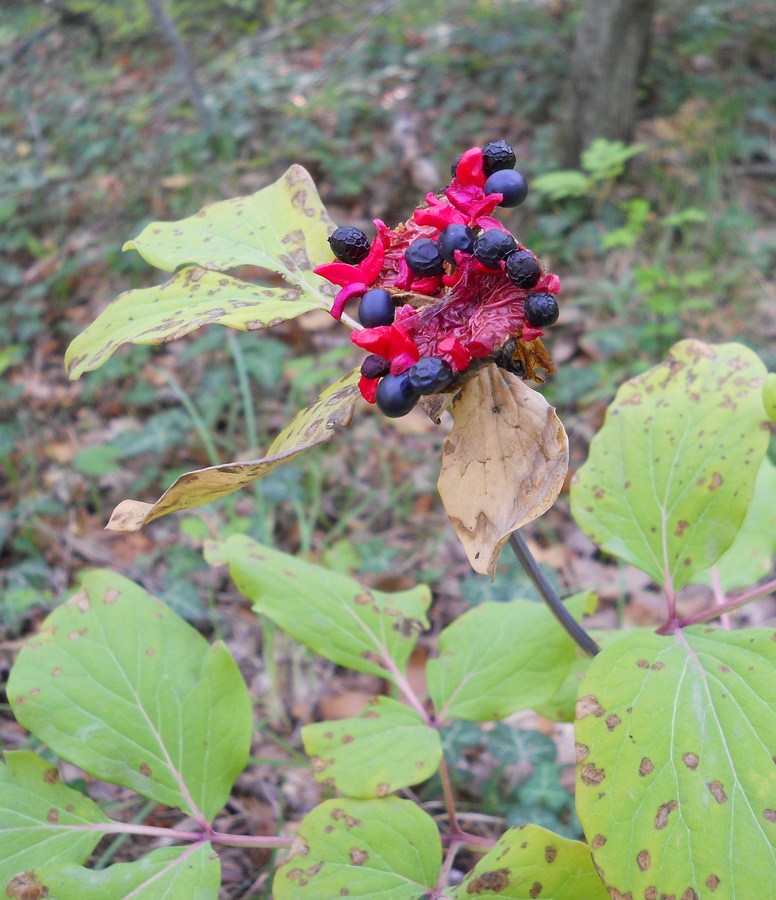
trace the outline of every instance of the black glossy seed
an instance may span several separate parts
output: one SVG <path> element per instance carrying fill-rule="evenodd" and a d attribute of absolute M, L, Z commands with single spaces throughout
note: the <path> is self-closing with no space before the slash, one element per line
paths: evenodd
<path fill-rule="evenodd" d="M 408 266 L 413 273 L 425 277 L 441 274 L 444 270 L 443 260 L 440 253 L 437 241 L 427 238 L 417 238 L 405 251 L 404 255 Z"/>
<path fill-rule="evenodd" d="M 495 172 L 501 170 L 514 168 L 516 161 L 516 156 L 512 147 L 506 141 L 500 140 L 501 141 L 490 142 L 484 146 L 482 151 L 483 159 L 483 170 L 486 178 Z"/>
<path fill-rule="evenodd" d="M 412 389 L 419 395 L 428 395 L 437 392 L 446 386 L 453 379 L 453 371 L 449 364 L 440 358 L 426 357 L 414 364 L 408 371 L 409 382 Z"/>
<path fill-rule="evenodd" d="M 528 189 L 526 180 L 520 172 L 512 169 L 503 169 L 495 172 L 487 178 L 484 187 L 484 194 L 501 193 L 503 197 L 500 205 L 506 208 L 518 207 L 526 198 Z"/>
<path fill-rule="evenodd" d="M 458 154 L 452 164 L 450 169 L 452 178 L 455 178 L 457 174 L 457 166 L 461 159 L 463 154 Z"/>
<path fill-rule="evenodd" d="M 365 292 L 360 301 L 358 311 L 358 317 L 361 324 L 368 328 L 389 325 L 394 321 L 395 309 L 391 295 L 386 290 L 379 288 L 374 288 Z"/>
<path fill-rule="evenodd" d="M 540 328 L 555 324 L 559 316 L 559 309 L 556 299 L 551 294 L 544 292 L 537 292 L 529 295 L 526 299 L 524 305 L 526 319 L 531 326 Z"/>
<path fill-rule="evenodd" d="M 328 241 L 335 256 L 339 260 L 348 264 L 357 265 L 368 256 L 370 249 L 370 240 L 364 232 L 353 226 L 340 226 L 329 236 Z"/>
<path fill-rule="evenodd" d="M 451 224 L 442 230 L 438 239 L 438 248 L 442 259 L 450 263 L 455 264 L 454 250 L 459 250 L 464 253 L 472 254 L 475 232 L 467 226 L 460 224 Z"/>
<path fill-rule="evenodd" d="M 361 366 L 361 375 L 369 379 L 374 379 L 382 377 L 390 372 L 390 361 L 375 354 L 371 354 L 365 358 Z"/>
<path fill-rule="evenodd" d="M 506 256 L 506 274 L 508 278 L 515 286 L 526 289 L 531 289 L 537 284 L 542 275 L 542 266 L 529 250 L 518 250 Z"/>
<path fill-rule="evenodd" d="M 399 417 L 408 413 L 417 403 L 418 395 L 410 385 L 407 372 L 400 375 L 389 374 L 384 376 L 377 385 L 375 400 L 378 407 L 385 416 L 392 417 Z"/>
<path fill-rule="evenodd" d="M 478 235 L 474 241 L 473 250 L 475 258 L 485 266 L 494 270 L 499 268 L 499 263 L 511 253 L 517 249 L 517 243 L 514 237 L 507 232 L 497 228 L 493 228 Z"/>

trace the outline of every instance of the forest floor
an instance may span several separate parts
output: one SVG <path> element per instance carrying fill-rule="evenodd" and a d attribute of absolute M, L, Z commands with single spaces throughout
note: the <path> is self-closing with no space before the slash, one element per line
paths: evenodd
<path fill-rule="evenodd" d="M 211 506 L 159 520 L 137 535 L 105 532 L 110 511 L 124 498 L 155 500 L 179 473 L 218 462 L 257 458 L 296 410 L 360 361 L 343 329 L 321 312 L 258 334 L 213 328 L 161 347 L 123 347 L 105 367 L 71 383 L 61 365 L 67 345 L 119 292 L 161 280 L 136 254 L 119 249 L 150 220 L 190 216 L 206 202 L 256 191 L 296 162 L 309 169 L 335 222 L 369 228 L 374 217 L 392 224 L 408 217 L 428 190 L 443 186 L 451 160 L 469 146 L 504 137 L 514 144 L 528 178 L 559 169 L 555 149 L 572 35 L 571 2 L 526 3 L 524 28 L 501 28 L 502 4 L 444 4 L 411 14 L 407 3 L 374 5 L 355 22 L 343 6 L 294 3 L 267 5 L 264 21 L 214 1 L 175 8 L 213 122 L 204 119 L 166 41 L 139 2 L 124 16 L 85 1 L 81 18 L 62 18 L 51 8 L 11 3 L 0 27 L 0 376 L 0 685 L 4 683 L 18 645 L 72 589 L 84 567 L 112 568 L 159 596 L 207 636 L 222 636 L 240 665 L 259 711 L 251 767 L 240 778 L 226 814 L 231 828 L 273 833 L 282 819 L 298 820 L 322 795 L 300 753 L 299 729 L 308 722 L 351 715 L 384 686 L 378 679 L 338 670 L 276 633 L 272 674 L 262 664 L 262 625 L 225 575 L 202 561 L 203 537 L 240 531 L 389 591 L 425 582 L 433 589 L 432 629 L 418 645 L 418 669 L 442 627 L 475 603 L 536 595 L 514 561 L 504 556 L 495 582 L 473 574 L 439 501 L 436 485 L 444 431 L 418 411 L 389 422 L 363 403 L 347 431 L 243 491 Z M 710 341 L 742 340 L 776 368 L 776 102 L 773 95 L 776 21 L 771 3 L 714 3 L 694 12 L 669 2 L 659 16 L 634 141 L 640 148 L 622 172 L 588 168 L 588 197 L 535 196 L 503 220 L 563 281 L 561 320 L 545 341 L 559 370 L 543 389 L 569 431 L 573 471 L 581 465 L 619 383 L 659 362 L 673 342 L 688 336 Z M 562 596 L 588 587 L 599 594 L 594 627 L 656 624 L 665 602 L 650 578 L 603 555 L 574 524 L 565 489 L 549 513 L 524 529 L 529 544 Z M 461 795 L 499 821 L 521 816 L 574 834 L 572 747 L 568 729 L 526 712 L 511 724 L 549 734 L 557 743 L 557 781 L 566 796 L 496 805 L 492 794 L 505 773 L 484 753 L 460 759 Z M 224 899 L 269 897 L 269 854 L 232 850 L 224 853 Z M 0 737 L 6 750 L 31 745 L 5 703 L 0 714 Z M 770 599 L 742 613 L 743 625 L 774 621 L 776 606 Z M 685 615 L 709 602 L 705 588 L 688 588 L 679 599 Z M 101 865 L 134 852 L 105 843 L 97 849 Z M 237 388 L 241 365 L 249 372 L 251 401 Z M 122 804 L 128 791 L 105 788 L 105 804 Z"/>

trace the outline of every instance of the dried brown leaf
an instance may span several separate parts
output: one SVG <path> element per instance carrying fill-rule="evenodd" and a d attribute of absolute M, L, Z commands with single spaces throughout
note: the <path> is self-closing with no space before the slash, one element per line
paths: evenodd
<path fill-rule="evenodd" d="M 442 466 L 438 486 L 446 511 L 466 551 L 472 566 L 477 573 L 494 575 L 500 552 L 510 533 L 544 513 L 560 493 L 568 467 L 568 441 L 562 424 L 543 396 L 530 388 L 519 377 L 490 365 L 466 384 L 452 409 L 455 426 L 444 440 Z"/>

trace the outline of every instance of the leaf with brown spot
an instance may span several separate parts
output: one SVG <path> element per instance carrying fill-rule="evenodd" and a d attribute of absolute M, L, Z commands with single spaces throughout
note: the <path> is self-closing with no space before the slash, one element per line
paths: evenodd
<path fill-rule="evenodd" d="M 335 436 L 338 428 L 348 426 L 352 419 L 354 407 L 360 396 L 357 386 L 360 371 L 354 370 L 326 389 L 316 401 L 296 415 L 289 425 L 278 435 L 263 459 L 246 462 L 235 462 L 193 471 L 181 475 L 165 493 L 153 504 L 132 500 L 124 500 L 115 509 L 107 526 L 111 531 L 136 531 L 155 519 L 176 511 L 201 506 L 242 489 L 303 452 L 329 440 Z"/>
<path fill-rule="evenodd" d="M 18 721 L 60 756 L 100 779 L 124 786 L 169 807 L 178 807 L 209 822 L 228 799 L 233 783 L 248 761 L 252 728 L 252 704 L 244 681 L 229 651 L 219 641 L 212 646 L 190 625 L 133 582 L 111 571 L 91 570 L 81 575 L 81 584 L 90 601 L 88 611 L 82 611 L 83 604 L 64 603 L 49 615 L 35 642 L 22 647 L 8 681 L 9 697 Z M 88 633 L 74 641 L 68 639 L 74 625 L 88 627 Z M 110 587 L 120 593 L 111 605 L 101 602 Z M 35 688 L 40 692 L 20 706 L 17 699 Z M 163 647 L 165 652 L 147 656 L 148 645 Z M 57 679 L 48 674 L 53 668 L 61 670 Z"/>
<path fill-rule="evenodd" d="M 762 814 L 776 793 L 776 770 L 772 758 L 776 745 L 776 648 L 771 629 L 724 630 L 693 627 L 667 637 L 646 632 L 622 634 L 592 660 L 581 688 L 622 724 L 610 730 L 605 716 L 585 715 L 575 723 L 576 740 L 590 751 L 579 763 L 575 805 L 608 889 L 622 896 L 644 897 L 656 889 L 655 897 L 704 896 L 703 880 L 712 872 L 727 886 L 727 897 L 776 897 L 776 830 Z M 591 776 L 605 770 L 605 793 Z"/>
<path fill-rule="evenodd" d="M 443 443 L 443 456 L 438 488 L 447 513 L 474 569 L 479 573 L 494 575 L 501 549 L 512 532 L 541 515 L 552 505 L 562 487 L 568 467 L 568 442 L 562 424 L 543 396 L 529 387 L 518 377 L 489 365 L 466 384 L 452 407 L 454 427 Z"/>
<path fill-rule="evenodd" d="M 51 778 L 51 764 L 30 750 L 4 751 L 4 763 L 0 763 L 0 890 L 0 897 L 12 878 L 23 870 L 35 870 L 47 863 L 59 865 L 85 862 L 105 832 L 99 826 L 111 822 L 93 801 L 80 792 L 65 786 L 58 778 Z"/>
<path fill-rule="evenodd" d="M 717 562 L 733 542 L 754 494 L 756 477 L 767 448 L 769 437 L 761 387 L 767 369 L 754 352 L 739 344 L 710 345 L 688 339 L 675 345 L 663 363 L 622 385 L 607 412 L 605 423 L 591 444 L 587 461 L 577 473 L 570 489 L 573 517 L 590 538 L 607 550 L 646 572 L 672 594 Z M 734 386 L 736 404 L 724 402 Z M 631 403 L 636 394 L 641 398 L 638 406 Z"/>
<path fill-rule="evenodd" d="M 333 722 L 316 723 L 302 727 L 302 738 L 307 756 L 324 758 L 329 761 L 325 771 L 313 769 L 319 783 L 325 779 L 341 793 L 352 797 L 378 797 L 425 780 L 437 770 L 442 753 L 439 731 L 429 727 L 418 712 L 402 703 L 386 697 L 379 697 L 374 705 L 368 707 L 357 716 Z M 351 739 L 343 744 L 345 735 Z"/>
<path fill-rule="evenodd" d="M 307 851 L 303 860 L 293 850 L 285 863 L 276 871 L 272 887 L 274 900 L 320 900 L 341 896 L 389 898 L 393 900 L 415 900 L 430 893 L 438 880 L 443 852 L 435 821 L 412 801 L 389 797 L 384 799 L 357 800 L 346 798 L 326 801 L 313 809 L 299 824 L 298 833 Z M 304 885 L 298 876 L 309 872 Z"/>
<path fill-rule="evenodd" d="M 527 825 L 509 829 L 503 834 L 497 843 L 466 876 L 462 883 L 449 892 L 452 900 L 470 900 L 474 898 L 497 898 L 501 900 L 569 900 L 609 900 L 592 863 L 589 848 L 583 843 L 566 839 L 536 825 Z"/>

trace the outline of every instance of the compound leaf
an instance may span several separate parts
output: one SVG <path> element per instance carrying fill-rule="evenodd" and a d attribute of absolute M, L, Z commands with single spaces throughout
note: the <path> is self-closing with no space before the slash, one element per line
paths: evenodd
<path fill-rule="evenodd" d="M 445 509 L 475 571 L 494 576 L 501 549 L 512 532 L 541 515 L 552 505 L 561 489 L 568 469 L 568 441 L 561 422 L 542 395 L 529 387 L 519 378 L 491 364 L 467 382 L 452 408 L 454 427 L 444 441 L 442 464 L 438 487 Z"/>
<path fill-rule="evenodd" d="M 201 506 L 226 496 L 254 482 L 302 452 L 329 440 L 336 434 L 336 428 L 350 425 L 355 405 L 360 395 L 357 386 L 360 375 L 359 370 L 354 370 L 330 386 L 310 405 L 298 413 L 285 429 L 280 432 L 262 459 L 245 462 L 235 462 L 188 472 L 180 476 L 166 492 L 153 504 L 129 499 L 121 502 L 113 511 L 106 529 L 116 531 L 136 531 L 155 519 L 176 511 Z"/>
<path fill-rule="evenodd" d="M 60 783 L 58 769 L 31 751 L 10 751 L 4 753 L 5 763 L 0 765 L 0 895 L 5 896 L 8 884 L 18 873 L 36 868 L 45 863 L 60 865 L 71 862 L 84 862 L 107 830 L 101 827 L 110 821 L 90 799 Z"/>
<path fill-rule="evenodd" d="M 426 673 L 429 692 L 441 718 L 454 717 L 476 721 L 504 718 L 514 712 L 548 700 L 558 691 L 574 658 L 576 645 L 543 604 L 522 600 L 503 603 L 488 602 L 468 611 L 441 632 L 439 643 L 439 657 L 428 662 Z M 590 596 L 586 592 L 570 598 L 567 604 L 575 616 L 581 616 Z"/>
<path fill-rule="evenodd" d="M 82 900 L 87 897 L 102 900 L 161 900 L 218 900 L 221 880 L 219 859 L 208 842 L 189 847 L 167 847 L 154 850 L 139 860 L 129 863 L 119 863 L 102 870 L 94 870 L 71 864 L 62 866 L 47 864 L 26 875 L 34 877 L 29 886 L 34 884 L 47 893 L 19 895 L 20 899 L 26 896 L 52 897 L 58 900 Z"/>
<path fill-rule="evenodd" d="M 708 345 L 692 339 L 675 344 L 664 363 L 623 384 L 608 411 L 604 425 L 591 444 L 588 460 L 578 472 L 571 493 L 572 512 L 580 527 L 606 550 L 643 569 L 672 594 L 715 563 L 735 539 L 753 494 L 756 476 L 766 450 L 769 436 L 761 393 L 767 372 L 759 358 L 742 344 Z"/>
<path fill-rule="evenodd" d="M 697 898 L 702 897 L 771 897 L 776 893 L 776 631 L 755 628 L 738 632 L 697 626 L 666 637 L 642 632 L 623 635 L 594 659 L 581 685 L 577 708 L 577 809 L 598 869 L 612 896 Z"/>
<path fill-rule="evenodd" d="M 85 372 L 100 368 L 123 343 L 160 344 L 177 339 L 205 325 L 217 324 L 245 331 L 267 328 L 320 307 L 321 303 L 302 294 L 299 289 L 291 287 L 273 287 L 252 283 L 197 267 L 188 267 L 175 273 L 169 281 L 155 287 L 132 290 L 120 294 L 70 345 L 65 356 L 65 368 L 70 378 L 75 380 Z"/>
<path fill-rule="evenodd" d="M 61 757 L 75 763 L 98 778 L 128 787 L 159 802 L 211 820 L 228 798 L 234 780 L 247 763 L 252 725 L 252 705 L 244 682 L 228 650 L 220 643 L 211 646 L 187 623 L 137 585 L 113 572 L 96 570 L 83 575 L 82 589 L 47 617 L 40 630 L 21 650 L 8 681 L 8 695 L 18 721 Z"/>
<path fill-rule="evenodd" d="M 253 194 L 208 204 L 194 215 L 175 222 L 152 222 L 133 240 L 127 242 L 122 249 L 135 249 L 150 264 L 167 272 L 185 265 L 193 265 L 222 272 L 242 266 L 257 266 L 279 274 L 321 305 L 331 306 L 316 287 L 322 283 L 311 270 L 318 265 L 332 260 L 332 252 L 327 240 L 333 226 L 310 175 L 300 166 L 294 164 L 278 180 Z"/>
<path fill-rule="evenodd" d="M 415 900 L 426 895 L 436 884 L 441 865 L 441 845 L 436 823 L 412 801 L 389 798 L 368 800 L 338 799 L 326 801 L 313 809 L 300 824 L 289 859 L 277 872 L 273 884 L 273 896 L 278 900 L 329 900 L 346 895 L 351 900 L 370 900 L 380 898 L 395 900 Z"/>
<path fill-rule="evenodd" d="M 584 843 L 567 839 L 537 825 L 520 825 L 506 831 L 495 846 L 486 854 L 451 893 L 452 900 L 466 900 L 492 897 L 501 900 L 579 900 L 610 900 L 595 871 L 589 849 Z"/>
<path fill-rule="evenodd" d="M 229 564 L 231 575 L 239 590 L 252 600 L 256 612 L 267 616 L 292 637 L 332 661 L 355 670 L 393 679 L 391 668 L 404 669 L 420 630 L 428 626 L 425 614 L 431 599 L 429 588 L 422 586 L 390 594 L 366 588 L 350 577 L 261 545 L 244 535 L 233 535 L 222 542 L 208 542 L 204 551 L 210 565 Z"/>
<path fill-rule="evenodd" d="M 305 751 L 311 758 L 316 779 L 323 784 L 331 786 L 343 794 L 356 797 L 383 797 L 401 788 L 416 784 L 429 778 L 437 769 L 442 753 L 439 731 L 429 727 L 419 713 L 405 705 L 387 697 L 378 697 L 369 702 L 364 710 L 354 717 L 334 722 L 323 722 L 305 726 L 302 730 Z"/>

